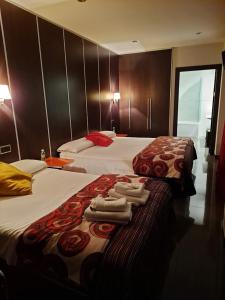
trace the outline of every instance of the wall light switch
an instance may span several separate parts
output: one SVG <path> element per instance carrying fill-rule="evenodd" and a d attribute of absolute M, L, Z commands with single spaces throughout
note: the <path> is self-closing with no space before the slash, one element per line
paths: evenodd
<path fill-rule="evenodd" d="M 10 144 L 6 145 L 0 146 L 0 155 L 6 154 L 11 152 L 11 145 Z"/>

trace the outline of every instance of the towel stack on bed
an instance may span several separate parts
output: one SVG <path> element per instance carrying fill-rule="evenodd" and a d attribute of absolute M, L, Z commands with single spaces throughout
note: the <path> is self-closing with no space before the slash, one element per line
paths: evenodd
<path fill-rule="evenodd" d="M 131 208 L 132 204 L 136 206 L 143 205 L 145 204 L 149 197 L 149 191 L 144 189 L 144 184 L 139 183 L 135 184 L 133 183 L 119 182 L 114 185 L 114 188 L 109 190 L 109 197 L 103 198 L 102 196 L 98 196 L 92 199 L 90 206 L 86 209 L 84 215 L 88 221 L 95 222 L 110 222 L 114 223 L 127 224 L 131 220 L 132 216 L 132 212 Z"/>
<path fill-rule="evenodd" d="M 123 182 L 119 182 L 114 185 L 114 188 L 109 190 L 109 196 L 117 198 L 126 197 L 126 200 L 136 206 L 143 205 L 145 204 L 148 199 L 150 191 L 144 189 L 144 184 L 140 183 L 131 183 Z"/>
<path fill-rule="evenodd" d="M 84 215 L 87 220 L 93 222 L 104 222 L 115 223 L 126 224 L 130 221 L 132 217 L 131 204 L 127 202 L 126 198 L 124 197 L 120 197 L 120 199 L 114 197 L 110 197 L 104 198 L 101 196 L 97 196 L 97 197 L 92 199 L 90 206 L 86 209 Z"/>

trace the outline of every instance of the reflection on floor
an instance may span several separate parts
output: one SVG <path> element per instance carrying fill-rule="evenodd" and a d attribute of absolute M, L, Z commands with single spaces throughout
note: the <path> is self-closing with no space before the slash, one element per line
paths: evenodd
<path fill-rule="evenodd" d="M 190 198 L 189 215 L 191 217 L 194 219 L 194 223 L 199 225 L 203 224 L 204 220 L 205 205 L 206 189 L 207 177 L 207 173 L 205 173 L 203 169 L 205 165 L 207 165 L 205 154 L 207 150 L 205 149 L 204 144 L 204 142 L 202 146 L 202 140 L 197 140 L 196 138 L 195 143 L 195 147 L 197 152 L 197 156 L 198 158 L 194 163 L 193 170 L 193 174 L 196 176 L 195 181 L 196 195 L 195 195 Z"/>
<path fill-rule="evenodd" d="M 196 147 L 198 150 L 198 161 L 195 163 L 194 170 L 196 177 L 195 183 L 197 194 L 189 199 L 177 199 L 175 206 L 177 217 L 177 245 L 172 257 L 161 300 L 177 300 L 196 299 L 213 300 L 211 299 L 220 300 L 225 299 L 224 287 L 225 283 L 224 269 L 225 253 L 221 228 L 221 222 L 223 210 L 221 200 L 215 197 L 215 187 L 214 189 L 215 178 L 216 162 L 214 158 L 210 157 L 208 167 L 208 173 L 203 173 L 202 163 L 204 160 L 205 150 L 200 147 Z"/>

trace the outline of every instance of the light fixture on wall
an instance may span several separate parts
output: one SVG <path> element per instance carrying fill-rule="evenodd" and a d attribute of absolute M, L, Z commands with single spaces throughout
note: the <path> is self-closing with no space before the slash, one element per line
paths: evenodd
<path fill-rule="evenodd" d="M 8 100 L 12 99 L 10 94 L 8 85 L 4 85 L 0 84 L 0 105 L 4 103 L 4 100 Z"/>
<path fill-rule="evenodd" d="M 114 93 L 113 94 L 113 102 L 115 103 L 119 101 L 120 99 L 120 92 L 116 92 Z"/>

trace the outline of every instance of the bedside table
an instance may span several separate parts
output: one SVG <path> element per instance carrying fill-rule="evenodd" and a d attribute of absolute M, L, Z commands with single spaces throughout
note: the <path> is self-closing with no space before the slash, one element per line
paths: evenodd
<path fill-rule="evenodd" d="M 74 161 L 73 159 L 64 159 L 56 157 L 49 157 L 45 159 L 45 161 L 48 167 L 50 168 L 61 169 L 66 165 Z"/>
<path fill-rule="evenodd" d="M 116 133 L 116 137 L 127 137 L 128 135 L 129 134 L 123 133 Z"/>

